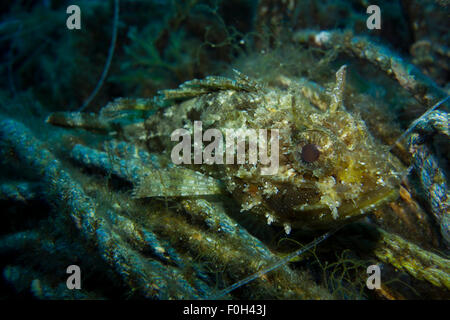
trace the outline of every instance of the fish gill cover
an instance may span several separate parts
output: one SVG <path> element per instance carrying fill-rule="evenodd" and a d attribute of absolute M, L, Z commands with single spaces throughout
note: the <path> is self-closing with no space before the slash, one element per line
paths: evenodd
<path fill-rule="evenodd" d="M 375 6 L 361 0 L 336 1 L 212 0 L 166 1 L 136 0 L 20 1 L 0 3 L 0 201 L 3 213 L 0 228 L 1 299 L 32 299 L 450 299 L 449 126 L 449 2 L 445 0 L 412 0 L 378 1 Z"/>

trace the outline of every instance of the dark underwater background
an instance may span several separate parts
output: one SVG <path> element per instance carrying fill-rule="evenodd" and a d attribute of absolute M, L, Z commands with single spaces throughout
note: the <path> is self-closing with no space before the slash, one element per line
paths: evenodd
<path fill-rule="evenodd" d="M 196 299 L 213 297 L 223 289 L 248 275 L 242 267 L 248 263 L 224 265 L 222 258 L 203 248 L 189 248 L 173 240 L 171 231 L 152 230 L 161 238 L 147 237 L 154 251 L 146 253 L 145 261 L 137 254 L 127 252 L 126 246 L 107 247 L 115 238 L 107 238 L 101 246 L 89 237 L 89 227 L 71 220 L 79 208 L 74 204 L 77 194 L 71 183 L 79 183 L 100 208 L 130 205 L 137 212 L 145 207 L 172 211 L 164 223 L 174 225 L 172 233 L 178 233 L 176 212 L 182 212 L 176 200 L 127 201 L 129 183 L 88 168 L 81 168 L 67 156 L 74 144 L 101 139 L 78 129 L 72 131 L 50 125 L 45 121 L 52 112 L 98 112 L 117 97 L 151 99 L 159 90 L 175 88 L 186 81 L 214 75 L 232 76 L 233 67 L 252 78 L 277 72 L 293 77 L 306 77 L 322 84 L 334 79 L 335 71 L 344 63 L 349 64 L 348 79 L 351 92 L 359 92 L 379 102 L 366 106 L 348 103 L 348 111 L 360 114 L 375 137 L 388 146 L 431 106 L 447 96 L 449 91 L 450 45 L 449 20 L 450 4 L 448 0 L 395 0 L 370 2 L 363 0 L 189 0 L 185 1 L 141 0 L 101 1 L 24 0 L 0 2 L 0 119 L 4 127 L 0 135 L 0 273 L 0 299 Z M 240 288 L 221 298 L 234 299 L 450 299 L 450 277 L 448 247 L 441 230 L 448 227 L 448 198 L 441 220 L 435 218 L 419 176 L 413 174 L 404 186 L 403 198 L 389 206 L 381 220 L 375 212 L 369 225 L 351 225 L 338 232 L 335 239 L 290 263 L 297 280 L 308 286 L 298 291 L 292 290 L 287 271 L 277 271 L 266 279 Z M 306 30 L 334 30 L 348 32 L 380 46 L 417 70 L 424 87 L 412 89 L 373 64 L 369 57 L 362 59 L 344 50 L 317 48 L 310 44 L 292 41 L 294 33 Z M 382 259 L 377 247 L 381 236 L 370 223 L 402 237 L 417 246 L 418 255 L 436 254 L 432 275 L 409 270 L 399 257 Z M 227 201 L 231 218 L 281 257 L 312 240 L 314 236 L 292 233 L 291 241 L 281 240 L 284 236 L 281 228 L 258 225 L 257 221 L 238 218 L 232 203 Z M 448 136 L 438 134 L 432 148 L 445 179 L 449 173 L 448 156 L 450 150 Z M 368 290 L 365 284 L 367 265 L 380 264 L 386 284 L 381 291 Z M 79 265 L 83 273 L 82 290 L 68 290 L 66 286 L 68 265 Z M 366 9 L 372 3 L 381 8 L 382 29 L 368 30 Z M 66 8 L 77 4 L 81 10 L 81 30 L 68 30 Z M 60 172 L 62 167 L 74 180 L 52 181 L 52 170 Z M 407 167 L 411 165 L 411 158 L 406 149 L 395 153 Z M 185 221 L 187 230 L 198 222 L 187 216 Z M 49 168 L 53 156 L 61 161 L 59 167 Z M 438 108 L 448 112 L 448 101 Z M 144 115 L 149 116 L 156 110 L 148 109 Z M 204 222 L 199 222 L 199 230 L 205 230 Z M 141 279 L 154 279 L 152 283 L 143 283 Z M 157 252 L 162 246 L 166 253 Z M 412 254 L 405 248 L 406 257 Z"/>

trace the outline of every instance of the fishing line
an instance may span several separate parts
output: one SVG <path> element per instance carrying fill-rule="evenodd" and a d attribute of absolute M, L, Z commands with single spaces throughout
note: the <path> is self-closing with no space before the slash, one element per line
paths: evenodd
<path fill-rule="evenodd" d="M 270 272 L 287 263 L 291 260 L 297 256 L 302 254 L 308 251 L 314 247 L 327 239 L 337 231 L 343 227 L 341 226 L 330 231 L 317 238 L 311 242 L 299 249 L 291 253 L 278 261 L 271 266 L 267 268 L 257 272 L 245 278 L 222 290 L 216 295 L 211 298 L 213 299 L 219 299 L 234 290 Z"/>
<path fill-rule="evenodd" d="M 113 27 L 113 32 L 111 42 L 107 59 L 105 66 L 100 79 L 97 84 L 97 85 L 91 94 L 86 100 L 83 104 L 78 111 L 80 112 L 87 108 L 92 101 L 95 97 L 102 86 L 105 80 L 109 70 L 115 50 L 117 38 L 117 32 L 119 20 L 119 0 L 115 0 L 114 16 Z"/>

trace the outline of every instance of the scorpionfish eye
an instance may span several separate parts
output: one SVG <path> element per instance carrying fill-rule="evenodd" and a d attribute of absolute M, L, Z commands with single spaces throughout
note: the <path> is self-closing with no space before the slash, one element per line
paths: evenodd
<path fill-rule="evenodd" d="M 328 132 L 324 129 L 308 129 L 293 135 L 293 150 L 292 154 L 293 158 L 292 165 L 299 172 L 310 172 L 317 176 L 322 176 L 331 172 L 338 160 L 338 155 L 341 155 L 343 151 L 336 139 L 331 132 Z"/>
<path fill-rule="evenodd" d="M 310 143 L 305 145 L 304 145 L 301 150 L 301 159 L 307 163 L 312 163 L 318 160 L 320 155 L 320 151 L 316 145 L 312 143 Z"/>

